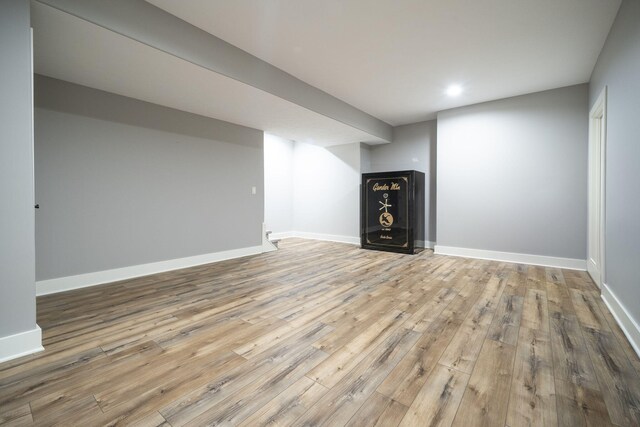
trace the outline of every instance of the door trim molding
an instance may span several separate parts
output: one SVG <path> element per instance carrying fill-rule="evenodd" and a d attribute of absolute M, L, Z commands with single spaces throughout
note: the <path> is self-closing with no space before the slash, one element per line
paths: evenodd
<path fill-rule="evenodd" d="M 587 233 L 588 237 L 587 242 L 587 270 L 589 274 L 600 289 L 605 281 L 605 244 L 606 236 L 605 232 L 606 198 L 606 151 L 607 129 L 607 86 L 604 87 L 593 105 L 589 113 L 589 142 L 588 151 L 589 155 L 588 170 L 588 220 Z M 594 255 L 591 252 L 591 243 L 594 236 L 592 236 L 591 223 L 592 209 L 594 209 L 594 202 L 591 188 L 594 177 L 593 166 L 591 160 L 593 154 L 594 144 L 596 144 L 596 137 L 600 139 L 600 160 L 599 164 L 600 174 L 600 198 L 599 202 L 595 202 L 595 207 L 599 209 L 599 223 L 597 226 L 599 230 L 599 235 L 598 260 L 600 265 L 596 265 L 592 260 Z M 599 126 L 596 127 L 596 121 L 600 120 Z"/>

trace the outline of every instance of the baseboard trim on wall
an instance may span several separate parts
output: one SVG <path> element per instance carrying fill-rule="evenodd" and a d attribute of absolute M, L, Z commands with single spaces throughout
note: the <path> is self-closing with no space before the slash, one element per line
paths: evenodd
<path fill-rule="evenodd" d="M 640 327 L 617 297 L 611 290 L 608 285 L 603 283 L 601 290 L 601 297 L 612 314 L 638 356 L 640 357 Z"/>
<path fill-rule="evenodd" d="M 40 327 L 37 325 L 34 329 L 0 338 L 0 363 L 31 354 L 44 350 L 42 343 L 42 332 Z"/>
<path fill-rule="evenodd" d="M 301 238 L 315 240 L 326 241 L 359 245 L 360 243 L 360 238 L 356 237 L 337 235 L 318 233 L 307 232 L 293 231 L 284 232 L 272 233 L 271 236 L 276 239 L 297 238 Z"/>
<path fill-rule="evenodd" d="M 288 232 L 271 233 L 271 237 L 275 239 L 283 239 L 295 237 L 316 240 L 327 241 L 357 245 L 360 245 L 361 242 L 359 237 L 355 237 L 338 235 L 334 235 L 319 233 L 290 231 Z M 436 242 L 426 241 L 424 247 L 428 249 L 433 249 Z M 422 244 L 422 241 L 418 242 Z"/>
<path fill-rule="evenodd" d="M 577 270 L 586 270 L 586 260 L 536 255 L 485 250 L 474 249 L 435 245 L 434 252 L 438 254 L 472 258 L 492 260 L 505 262 L 526 264 Z"/>
<path fill-rule="evenodd" d="M 263 223 L 262 232 L 262 251 L 263 253 L 275 251 L 277 250 L 277 246 L 268 239 L 267 232 L 266 224 Z"/>
<path fill-rule="evenodd" d="M 334 242 L 351 244 L 356 245 L 360 245 L 360 238 L 356 237 L 337 235 L 318 233 L 306 232 L 294 231 L 292 237 L 295 237 L 308 239 L 326 241 Z"/>
<path fill-rule="evenodd" d="M 71 276 L 39 281 L 36 282 L 36 292 L 38 296 L 56 293 L 138 277 L 210 263 L 259 254 L 264 252 L 262 245 L 187 257 L 151 263 Z"/>
<path fill-rule="evenodd" d="M 434 248 L 435 244 L 435 242 L 430 241 L 426 241 L 418 240 L 415 242 L 415 246 L 419 248 L 432 249 Z"/>
<path fill-rule="evenodd" d="M 270 236 L 273 239 L 279 240 L 288 238 L 295 237 L 293 232 L 289 231 L 290 232 L 283 232 L 271 233 Z"/>

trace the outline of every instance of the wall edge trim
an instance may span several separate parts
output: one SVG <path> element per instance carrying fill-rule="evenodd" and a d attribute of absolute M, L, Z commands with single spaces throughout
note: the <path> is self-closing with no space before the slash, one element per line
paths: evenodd
<path fill-rule="evenodd" d="M 272 233 L 271 237 L 275 239 L 300 238 L 315 240 L 327 241 L 357 245 L 361 245 L 360 237 L 327 234 L 321 233 L 304 232 L 294 231 L 288 231 L 284 232 Z M 437 242 L 429 241 L 424 241 L 425 249 L 433 249 Z"/>
<path fill-rule="evenodd" d="M 578 259 L 557 257 L 497 251 L 456 247 L 435 245 L 434 252 L 437 254 L 482 259 L 498 261 L 542 266 L 576 270 L 586 271 L 586 260 Z"/>
<path fill-rule="evenodd" d="M 337 235 L 321 233 L 293 231 L 284 232 L 272 233 L 271 237 L 278 239 L 295 238 L 299 238 L 332 242 L 352 244 L 353 245 L 360 245 L 360 238 L 351 236 Z"/>
<path fill-rule="evenodd" d="M 429 249 L 433 249 L 436 243 L 437 242 L 432 241 L 418 240 L 415 241 L 415 246 L 419 248 Z"/>
<path fill-rule="evenodd" d="M 351 236 L 338 235 L 319 233 L 309 232 L 293 231 L 293 237 L 303 238 L 315 240 L 327 241 L 341 243 L 345 243 L 355 245 L 360 245 L 360 238 Z"/>
<path fill-rule="evenodd" d="M 608 308 L 619 326 L 629 341 L 629 342 L 636 353 L 640 358 L 640 327 L 607 284 L 603 283 L 601 290 L 601 297 L 605 304 Z"/>
<path fill-rule="evenodd" d="M 39 352 L 44 350 L 42 343 L 42 332 L 40 327 L 36 324 L 35 328 L 30 330 L 3 337 L 0 337 L 0 363 Z"/>
<path fill-rule="evenodd" d="M 36 295 L 39 296 L 51 294 L 98 285 L 169 271 L 248 256 L 264 253 L 263 245 L 253 246 L 223 251 L 187 257 L 143 264 L 100 271 L 39 281 L 36 282 Z"/>
<path fill-rule="evenodd" d="M 269 236 L 272 238 L 277 240 L 289 238 L 294 237 L 294 233 L 292 231 L 289 231 L 285 232 L 281 232 L 273 233 Z"/>

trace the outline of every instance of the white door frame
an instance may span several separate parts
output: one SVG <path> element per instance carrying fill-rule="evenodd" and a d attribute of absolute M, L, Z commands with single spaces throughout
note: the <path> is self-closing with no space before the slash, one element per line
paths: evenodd
<path fill-rule="evenodd" d="M 605 276 L 605 179 L 607 122 L 607 87 L 605 86 L 595 102 L 589 114 L 589 137 L 588 184 L 588 232 L 587 265 L 588 272 L 598 287 L 602 288 Z"/>

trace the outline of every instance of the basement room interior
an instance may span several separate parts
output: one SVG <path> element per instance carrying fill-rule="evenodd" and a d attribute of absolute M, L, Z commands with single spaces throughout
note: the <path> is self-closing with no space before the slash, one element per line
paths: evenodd
<path fill-rule="evenodd" d="M 0 426 L 501 426 L 640 426 L 640 4 L 638 0 L 439 1 L 325 0 L 111 0 L 7 0 L 0 3 L 0 382 Z"/>

